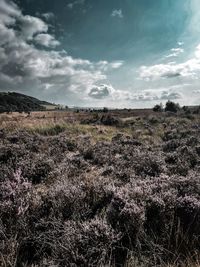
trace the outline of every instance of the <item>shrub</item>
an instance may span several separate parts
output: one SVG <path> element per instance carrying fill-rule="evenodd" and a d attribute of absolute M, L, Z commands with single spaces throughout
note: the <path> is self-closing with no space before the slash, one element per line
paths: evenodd
<path fill-rule="evenodd" d="M 158 104 L 154 106 L 153 109 L 154 112 L 162 112 L 163 111 L 163 107 L 162 104 Z"/>
<path fill-rule="evenodd" d="M 111 126 L 115 126 L 119 124 L 119 120 L 118 119 L 114 117 L 109 114 L 105 115 L 103 115 L 100 120 L 100 122 L 104 125 Z"/>
<path fill-rule="evenodd" d="M 138 258 L 142 265 L 142 259 L 148 260 L 148 266 L 160 266 L 167 265 L 175 261 L 183 265 L 188 256 L 199 254 L 200 234 L 199 230 L 200 216 L 199 137 L 199 128 L 197 122 L 193 128 L 187 119 L 182 125 L 175 120 L 169 124 L 166 120 L 165 131 L 162 138 L 156 138 L 152 144 L 142 141 L 139 135 L 133 138 L 131 130 L 126 128 L 127 134 L 116 134 L 110 142 L 99 142 L 92 144 L 91 135 L 66 136 L 66 131 L 59 135 L 49 136 L 23 131 L 3 134 L 0 140 L 0 239 L 4 242 L 0 242 L 0 252 L 5 266 L 110 266 L 126 266 L 126 262 L 130 254 Z"/>
<path fill-rule="evenodd" d="M 6 212 L 7 214 L 8 210 L 14 217 L 19 216 L 25 214 L 29 206 L 30 193 L 31 187 L 31 183 L 24 179 L 21 174 L 21 170 L 19 168 L 13 175 L 13 177 L 8 180 L 2 182 L 0 186 L 1 186 L 1 190 L 0 190 L 2 202 L 1 203 L 1 208 L 3 213 Z"/>
<path fill-rule="evenodd" d="M 166 103 L 165 110 L 165 111 L 169 112 L 167 111 L 177 113 L 180 109 L 180 108 L 179 104 L 177 104 L 171 101 L 169 101 Z"/>

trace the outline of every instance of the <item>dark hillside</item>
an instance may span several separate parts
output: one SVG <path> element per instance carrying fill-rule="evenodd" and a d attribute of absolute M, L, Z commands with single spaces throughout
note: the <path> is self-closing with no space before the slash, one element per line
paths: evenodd
<path fill-rule="evenodd" d="M 53 104 L 43 101 L 41 101 L 33 97 L 18 93 L 14 92 L 10 92 L 6 93 L 4 92 L 0 92 L 0 112 L 19 112 L 38 111 L 45 110 L 44 104 L 45 105 L 51 105 Z"/>

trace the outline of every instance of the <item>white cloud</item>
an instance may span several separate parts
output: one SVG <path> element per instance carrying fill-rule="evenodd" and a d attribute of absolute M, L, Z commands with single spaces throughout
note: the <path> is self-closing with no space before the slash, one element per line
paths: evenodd
<path fill-rule="evenodd" d="M 158 101 L 164 99 L 177 99 L 182 96 L 176 92 L 176 88 L 170 89 L 163 89 L 159 91 L 145 90 L 134 93 L 132 91 L 115 89 L 112 85 L 108 84 L 107 76 L 110 72 L 123 66 L 124 62 L 119 60 L 110 62 L 106 61 L 93 62 L 79 58 L 74 58 L 65 51 L 55 51 L 54 49 L 59 43 L 48 31 L 48 24 L 41 19 L 23 14 L 16 5 L 0 0 L 0 3 L 4 3 L 4 18 L 0 17 L 0 90 L 11 90 L 24 92 L 42 98 L 68 104 L 82 104 L 85 99 L 91 104 L 109 100 L 111 105 L 116 106 L 116 103 L 127 103 L 151 101 Z M 172 63 L 148 67 L 143 66 L 143 79 L 152 79 L 162 77 L 170 77 L 170 75 L 183 75 L 183 68 L 186 73 L 193 73 L 197 68 L 197 64 L 200 57 L 200 47 L 196 49 L 195 61 L 187 63 L 181 64 Z M 35 43 L 45 46 L 39 48 Z M 16 30 L 15 23 L 19 26 Z M 45 49 L 45 47 L 52 48 L 52 49 Z"/>
<path fill-rule="evenodd" d="M 177 43 L 179 46 L 183 46 L 184 44 L 185 43 L 180 41 Z"/>
<path fill-rule="evenodd" d="M 131 91 L 121 90 L 115 89 L 112 85 L 102 84 L 98 85 L 96 85 L 90 88 L 88 92 L 88 96 L 91 98 L 96 99 L 108 99 L 111 101 L 115 101 L 113 102 L 120 101 L 137 102 L 154 101 L 152 102 L 158 101 L 173 100 L 182 99 L 182 94 L 176 91 L 173 86 L 169 88 L 161 88 L 160 90 L 156 89 L 150 89 L 139 91 L 135 93 L 129 92 Z"/>
<path fill-rule="evenodd" d="M 140 69 L 140 78 L 148 81 L 151 80 L 155 80 L 159 78 L 167 78 L 176 77 L 180 76 L 181 67 L 178 66 L 172 63 L 173 64 L 161 64 L 150 66 L 142 66 Z"/>
<path fill-rule="evenodd" d="M 114 9 L 111 14 L 111 17 L 117 17 L 122 19 L 124 17 L 123 14 L 122 10 L 120 8 L 119 10 L 115 9 Z"/>
<path fill-rule="evenodd" d="M 124 63 L 123 61 L 115 61 L 111 63 L 110 64 L 113 69 L 117 69 L 121 67 Z"/>
<path fill-rule="evenodd" d="M 183 97 L 181 93 L 177 92 L 165 91 L 163 91 L 160 97 L 160 100 L 175 100 L 182 99 L 182 97 Z"/>
<path fill-rule="evenodd" d="M 2 24 L 0 24 L 0 45 L 4 45 L 10 42 L 12 42 L 15 38 L 15 34 L 14 30 L 9 28 Z"/>
<path fill-rule="evenodd" d="M 88 94 L 90 97 L 98 99 L 102 99 L 109 96 L 112 90 L 111 86 L 105 85 L 106 84 L 102 84 L 98 86 L 96 85 L 91 88 Z"/>
<path fill-rule="evenodd" d="M 48 33 L 48 25 L 42 19 L 22 14 L 18 7 L 10 2 L 9 4 L 3 0 L 0 0 L 5 5 L 7 12 L 4 13 L 4 18 L 0 17 L 0 90 L 11 90 L 24 92 L 38 97 L 51 98 L 55 101 L 70 103 L 82 103 L 83 99 L 88 96 L 88 90 L 96 87 L 93 85 L 105 82 L 107 78 L 106 73 L 111 70 L 119 68 L 123 65 L 123 61 L 115 61 L 111 62 L 105 61 L 93 62 L 79 58 L 73 58 L 64 51 L 55 51 L 53 48 L 59 44 L 58 40 Z M 37 48 L 36 43 L 44 46 L 44 48 Z M 52 48 L 51 50 L 45 50 L 45 47 Z M 16 30 L 15 23 L 19 26 Z M 95 93 L 93 90 L 93 97 Z"/>
<path fill-rule="evenodd" d="M 143 90 L 140 92 L 134 93 L 132 96 L 132 100 L 141 101 L 158 101 L 173 100 L 182 99 L 182 94 L 176 91 L 174 91 L 173 87 L 169 87 L 171 88 L 152 89 L 149 89 Z"/>
<path fill-rule="evenodd" d="M 168 100 L 172 100 L 181 99 L 182 97 L 182 95 L 180 93 L 171 91 L 172 90 L 168 90 L 162 89 L 164 90 L 144 90 L 140 92 L 132 94 L 130 98 L 131 100 L 140 101 L 157 101 Z"/>
<path fill-rule="evenodd" d="M 15 18 L 20 16 L 21 14 L 21 12 L 17 6 L 17 5 L 10 1 L 0 0 L 0 23 L 2 23 L 6 25 L 10 25 L 15 23 Z"/>
<path fill-rule="evenodd" d="M 184 49 L 182 48 L 173 48 L 169 51 L 172 53 L 166 56 L 165 57 L 165 58 L 176 57 L 180 55 L 182 53 L 184 53 Z"/>
<path fill-rule="evenodd" d="M 195 94 L 200 94 L 200 89 L 198 90 L 193 90 L 192 92 Z"/>
<path fill-rule="evenodd" d="M 83 5 L 85 2 L 85 0 L 77 0 L 75 1 L 68 4 L 67 3 L 67 7 L 70 9 L 73 9 L 75 7 L 73 6 L 79 5 Z"/>
<path fill-rule="evenodd" d="M 102 70 L 103 71 L 109 71 L 111 70 L 120 68 L 122 65 L 123 67 L 124 61 L 114 61 L 110 62 L 106 61 L 99 61 L 97 64 L 98 68 Z"/>
<path fill-rule="evenodd" d="M 54 36 L 51 35 L 46 33 L 47 34 L 37 34 L 39 35 L 35 36 L 34 41 L 35 39 L 36 43 L 44 46 L 49 47 L 55 48 L 56 46 L 60 45 L 60 42 L 56 40 L 55 40 Z"/>
<path fill-rule="evenodd" d="M 162 78 L 166 79 L 167 78 L 184 77 L 188 77 L 192 79 L 198 79 L 199 74 L 200 70 L 200 45 L 198 46 L 197 46 L 193 57 L 190 59 L 182 63 L 170 62 L 172 63 L 154 65 L 152 66 L 142 66 L 140 69 L 140 78 L 148 81 L 150 80 L 154 80 Z"/>
<path fill-rule="evenodd" d="M 40 15 L 48 21 L 54 19 L 55 15 L 53 14 L 55 13 L 49 12 L 45 13 L 41 14 L 43 15 Z"/>
<path fill-rule="evenodd" d="M 48 26 L 44 21 L 39 18 L 27 15 L 25 16 L 21 16 L 19 19 L 21 23 L 21 32 L 24 37 L 24 38 L 28 39 L 32 39 L 33 35 L 37 33 L 47 32 L 48 30 Z"/>

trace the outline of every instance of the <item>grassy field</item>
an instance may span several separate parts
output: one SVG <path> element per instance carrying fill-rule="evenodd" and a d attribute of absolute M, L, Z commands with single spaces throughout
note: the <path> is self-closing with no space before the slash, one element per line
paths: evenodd
<path fill-rule="evenodd" d="M 58 108 L 58 105 L 42 105 L 46 110 L 50 110 L 50 111 L 54 110 Z"/>
<path fill-rule="evenodd" d="M 25 266 L 29 267 L 58 266 L 106 266 L 147 267 L 153 266 L 168 267 L 199 267 L 200 253 L 200 115 L 176 115 L 161 113 L 154 113 L 149 110 L 118 110 L 106 113 L 100 112 L 47 111 L 43 112 L 0 114 L 0 240 L 0 266 Z"/>

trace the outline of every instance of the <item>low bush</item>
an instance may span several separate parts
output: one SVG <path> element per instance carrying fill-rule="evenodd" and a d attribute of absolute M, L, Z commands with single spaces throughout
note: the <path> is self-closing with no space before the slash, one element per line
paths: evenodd
<path fill-rule="evenodd" d="M 151 144 L 143 142 L 133 134 L 116 134 L 109 142 L 101 141 L 94 143 L 91 139 L 91 135 L 81 135 L 70 138 L 65 131 L 55 135 L 47 136 L 43 134 L 19 131 L 3 135 L 0 140 L 0 237 L 0 251 L 2 266 L 38 266 L 124 266 L 128 265 L 129 257 L 137 258 L 141 264 L 146 259 L 145 266 L 166 266 L 176 261 L 178 266 L 187 261 L 189 256 L 192 261 L 198 260 L 200 248 L 200 187 L 199 164 L 200 160 L 199 145 L 200 139 L 198 127 L 185 129 L 174 123 L 165 125 L 163 139 L 158 139 Z"/>

